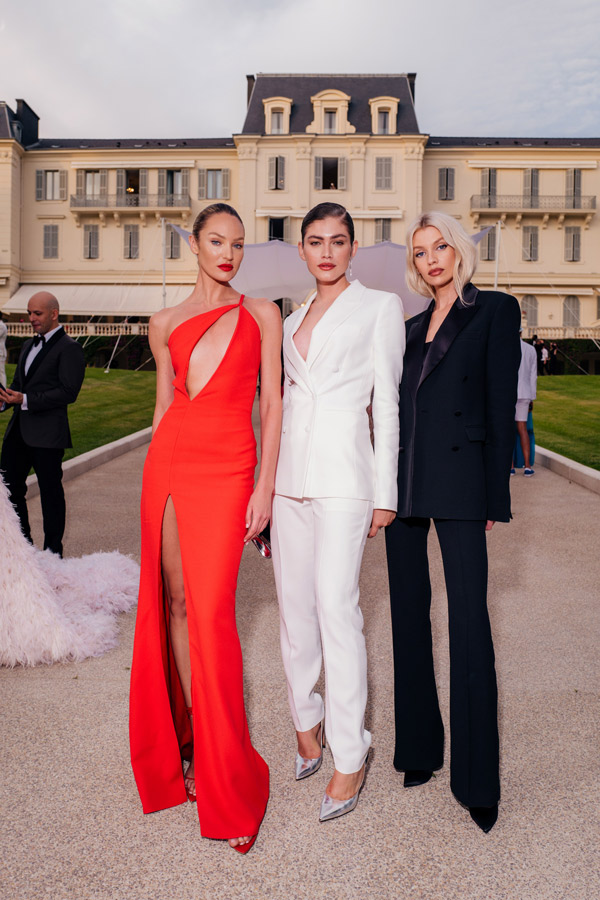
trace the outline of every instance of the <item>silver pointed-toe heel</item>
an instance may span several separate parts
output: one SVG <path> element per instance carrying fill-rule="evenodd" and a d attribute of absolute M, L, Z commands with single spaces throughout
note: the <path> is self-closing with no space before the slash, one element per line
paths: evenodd
<path fill-rule="evenodd" d="M 321 766 L 323 758 L 323 753 L 322 751 L 320 756 L 314 759 L 302 757 L 299 753 L 296 754 L 295 767 L 295 776 L 297 781 L 305 779 L 318 771 Z M 323 752 L 326 745 L 324 731 L 324 719 L 320 724 L 320 744 Z"/>
<path fill-rule="evenodd" d="M 319 818 L 320 822 L 328 821 L 342 816 L 354 810 L 358 802 L 360 792 L 364 784 L 366 769 L 366 761 L 365 759 L 363 775 L 357 793 L 350 798 L 342 801 L 333 799 L 325 792 L 321 805 Z"/>

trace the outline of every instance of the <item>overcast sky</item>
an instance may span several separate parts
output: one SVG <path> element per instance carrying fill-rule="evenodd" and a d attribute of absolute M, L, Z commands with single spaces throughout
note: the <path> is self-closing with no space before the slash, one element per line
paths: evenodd
<path fill-rule="evenodd" d="M 0 97 L 14 107 L 15 98 L 25 98 L 39 115 L 41 137 L 158 138 L 224 137 L 241 130 L 246 111 L 246 73 L 416 73 L 416 108 L 421 132 L 437 135 L 497 136 L 600 136 L 600 0 L 503 0 L 493 3 L 471 0 L 216 0 L 105 0 L 93 4 L 74 0 L 0 0 Z"/>

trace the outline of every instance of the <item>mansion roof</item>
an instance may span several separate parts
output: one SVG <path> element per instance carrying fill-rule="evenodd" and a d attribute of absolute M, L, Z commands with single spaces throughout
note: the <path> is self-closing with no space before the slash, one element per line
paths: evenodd
<path fill-rule="evenodd" d="M 342 91 L 351 97 L 348 107 L 348 120 L 356 129 L 356 133 L 369 134 L 373 130 L 369 100 L 382 96 L 394 97 L 399 100 L 396 130 L 396 134 L 420 134 L 414 107 L 414 75 L 400 74 L 396 75 L 310 74 L 289 75 L 281 74 L 264 74 L 258 73 L 250 95 L 246 118 L 242 130 L 242 134 L 263 134 L 265 130 L 265 119 L 263 101 L 276 96 L 289 97 L 292 101 L 289 132 L 294 133 L 304 133 L 314 118 L 314 113 L 311 96 L 330 89 Z"/>

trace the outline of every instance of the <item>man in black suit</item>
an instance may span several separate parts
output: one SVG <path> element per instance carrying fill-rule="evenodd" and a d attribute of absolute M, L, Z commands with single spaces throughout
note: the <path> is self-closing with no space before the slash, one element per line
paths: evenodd
<path fill-rule="evenodd" d="M 23 534 L 32 543 L 26 500 L 26 479 L 32 467 L 38 479 L 43 516 L 44 548 L 62 556 L 62 541 L 65 525 L 65 500 L 62 482 L 62 461 L 65 448 L 72 446 L 66 406 L 76 400 L 83 381 L 85 367 L 83 351 L 79 344 L 67 335 L 59 322 L 59 303 L 52 294 L 42 291 L 33 295 L 28 304 L 28 316 L 36 336 L 24 343 L 12 383 L 6 390 L 0 388 L 0 399 L 6 406 L 13 406 L 13 414 L 6 431 L 2 447 L 0 466 L 13 504 L 19 517 Z"/>

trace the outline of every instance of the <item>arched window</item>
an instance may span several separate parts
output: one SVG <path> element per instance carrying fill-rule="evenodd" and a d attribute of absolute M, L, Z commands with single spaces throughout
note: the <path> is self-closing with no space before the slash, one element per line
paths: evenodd
<path fill-rule="evenodd" d="M 521 303 L 521 311 L 525 314 L 528 327 L 538 327 L 538 301 L 536 296 L 527 294 L 523 296 Z"/>
<path fill-rule="evenodd" d="M 568 295 L 564 298 L 563 305 L 563 326 L 580 326 L 580 303 L 579 298 L 575 295 Z"/>

